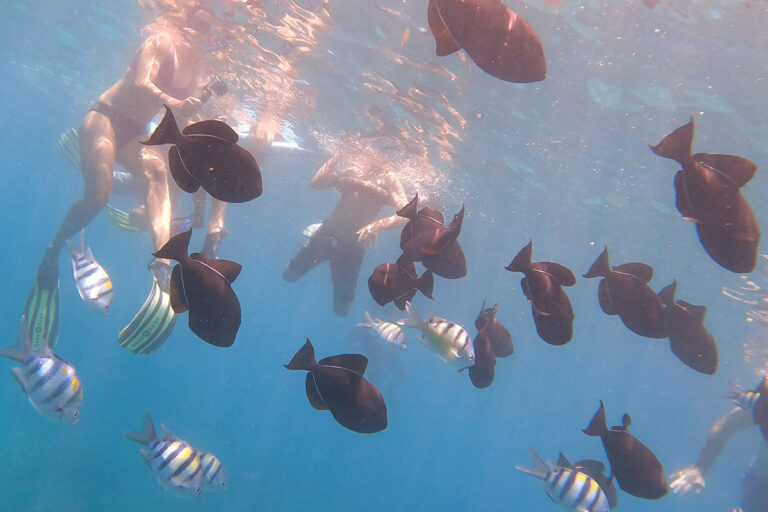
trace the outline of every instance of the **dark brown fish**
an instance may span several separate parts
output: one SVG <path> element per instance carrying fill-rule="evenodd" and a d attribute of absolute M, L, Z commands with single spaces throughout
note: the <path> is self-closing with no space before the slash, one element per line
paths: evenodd
<path fill-rule="evenodd" d="M 233 344 L 241 322 L 241 310 L 239 301 L 231 286 L 243 267 L 235 262 L 221 259 L 211 260 L 196 253 L 188 256 L 188 247 L 191 236 L 191 229 L 171 238 L 154 256 L 158 258 L 172 259 L 179 262 L 172 270 L 170 286 L 170 295 L 171 305 L 175 313 L 189 312 L 189 327 L 200 338 L 210 344 L 221 347 L 228 347 Z"/>
<path fill-rule="evenodd" d="M 320 410 L 330 410 L 336 421 L 345 427 L 356 432 L 368 434 L 384 430 L 387 426 L 387 409 L 383 398 L 378 389 L 363 377 L 367 366 L 367 358 L 359 354 L 343 354 L 316 361 L 312 342 L 307 338 L 305 344 L 285 367 L 290 370 L 307 370 L 305 385 L 307 397 L 313 408 Z"/>
<path fill-rule="evenodd" d="M 664 138 L 658 145 L 650 147 L 657 155 L 677 161 L 683 168 L 675 174 L 676 207 L 685 219 L 695 222 L 700 241 L 707 252 L 718 264 L 733 272 L 750 273 L 755 268 L 759 241 L 761 234 L 753 212 L 739 190 L 753 178 L 757 168 L 753 162 L 738 156 L 702 153 L 692 154 L 692 145 L 694 133 L 694 125 L 692 117 L 689 123 L 678 128 Z"/>
<path fill-rule="evenodd" d="M 646 284 L 652 279 L 653 270 L 650 266 L 640 263 L 629 263 L 611 268 L 608 257 L 607 246 L 583 277 L 587 278 L 602 277 L 598 289 L 598 295 L 600 306 L 607 315 L 618 315 L 627 328 L 639 335 L 652 338 L 666 338 L 668 334 L 663 305 L 657 294 Z"/>
<path fill-rule="evenodd" d="M 532 249 L 532 242 L 528 243 L 515 257 L 511 263 L 505 269 L 509 271 L 521 272 L 526 275 L 521 281 L 521 287 L 526 297 L 531 303 L 531 309 L 538 334 L 546 342 L 552 345 L 559 346 L 567 343 L 572 339 L 574 314 L 571 304 L 562 286 L 573 286 L 575 282 L 575 277 L 571 271 L 565 267 L 556 263 L 548 262 L 531 263 Z"/>
<path fill-rule="evenodd" d="M 658 295 L 665 306 L 666 318 L 671 350 L 684 364 L 701 373 L 712 375 L 718 370 L 718 354 L 715 340 L 703 324 L 706 311 L 706 307 L 692 304 L 680 300 L 675 303 L 674 297 L 676 289 L 676 281 L 660 291 Z"/>
<path fill-rule="evenodd" d="M 418 194 L 407 205 L 397 212 L 399 216 L 409 219 L 401 234 L 400 246 L 403 252 L 403 257 L 414 262 L 421 261 L 427 269 L 440 276 L 447 279 L 457 279 L 467 275 L 466 260 L 462 249 L 457 239 L 460 233 L 465 212 L 464 207 L 454 217 L 449 226 L 444 226 L 444 218 L 440 212 L 426 207 L 418 211 Z"/>
<path fill-rule="evenodd" d="M 485 308 L 485 302 L 475 322 L 478 333 L 473 340 L 475 358 L 473 366 L 468 367 L 470 379 L 474 386 L 480 389 L 490 386 L 493 381 L 495 374 L 496 357 L 506 357 L 512 354 L 514 350 L 511 335 L 503 324 L 494 317 L 498 309 L 498 304 L 491 308 Z"/>
<path fill-rule="evenodd" d="M 507 329 L 495 316 L 498 310 L 498 304 L 491 308 L 483 308 L 475 321 L 475 325 L 478 330 L 486 332 L 490 341 L 495 356 L 501 358 L 507 357 L 514 353 L 514 347 L 511 335 Z"/>
<path fill-rule="evenodd" d="M 627 430 L 631 423 L 631 419 L 627 413 L 622 418 L 622 425 L 607 428 L 604 406 L 601 400 L 600 407 L 588 426 L 584 431 L 587 435 L 601 437 L 602 442 L 611 467 L 611 471 L 622 490 L 636 497 L 647 499 L 659 499 L 667 494 L 667 485 L 664 473 L 663 467 L 653 452 L 633 436 Z"/>
<path fill-rule="evenodd" d="M 405 303 L 413 298 L 417 290 L 427 297 L 432 299 L 434 280 L 431 271 L 427 270 L 421 277 L 417 277 L 415 267 L 413 263 L 401 257 L 396 263 L 385 263 L 376 267 L 368 280 L 369 291 L 376 302 L 383 306 L 393 301 L 400 310 L 405 310 Z"/>
<path fill-rule="evenodd" d="M 760 396 L 754 406 L 753 411 L 753 420 L 754 424 L 759 425 L 762 434 L 766 441 L 768 441 L 768 375 L 762 379 L 760 385 L 756 388 L 756 392 L 760 394 Z"/>
<path fill-rule="evenodd" d="M 238 136 L 232 128 L 218 120 L 207 120 L 189 125 L 181 133 L 170 109 L 166 106 L 166 112 L 162 120 L 148 140 L 140 143 L 147 145 L 172 144 L 168 158 L 171 175 L 180 188 L 191 194 L 201 187 L 213 197 L 222 201 L 233 203 L 245 202 L 260 196 L 262 192 L 262 180 L 259 167 L 254 157 L 246 150 L 237 144 Z"/>
<path fill-rule="evenodd" d="M 500 0 L 430 0 L 428 7 L 428 23 L 436 42 L 436 51 L 438 56 L 445 56 L 463 48 L 478 66 L 491 75 L 506 81 L 521 83 L 541 81 L 546 77 L 546 61 L 541 43 L 531 27 L 523 18 L 503 5 Z"/>

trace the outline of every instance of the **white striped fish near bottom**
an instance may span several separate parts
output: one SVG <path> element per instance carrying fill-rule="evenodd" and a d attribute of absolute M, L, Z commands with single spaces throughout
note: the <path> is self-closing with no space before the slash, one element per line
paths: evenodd
<path fill-rule="evenodd" d="M 73 259 L 72 264 L 75 283 L 81 298 L 88 306 L 106 313 L 114 297 L 113 285 L 109 276 L 103 268 L 95 259 L 90 248 L 84 248 L 84 231 L 81 231 L 81 235 L 79 247 L 75 247 L 67 240 L 67 244 Z"/>
<path fill-rule="evenodd" d="M 396 324 L 378 319 L 373 319 L 367 311 L 365 313 L 366 322 L 357 324 L 358 327 L 366 327 L 378 335 L 382 339 L 388 343 L 399 346 L 403 349 L 407 348 L 405 341 L 405 336 L 401 328 Z"/>

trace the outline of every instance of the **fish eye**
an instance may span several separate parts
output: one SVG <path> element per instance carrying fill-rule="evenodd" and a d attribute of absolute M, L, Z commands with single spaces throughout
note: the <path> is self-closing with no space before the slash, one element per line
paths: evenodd
<path fill-rule="evenodd" d="M 79 410 L 75 410 L 73 414 L 74 419 L 79 417 Z"/>

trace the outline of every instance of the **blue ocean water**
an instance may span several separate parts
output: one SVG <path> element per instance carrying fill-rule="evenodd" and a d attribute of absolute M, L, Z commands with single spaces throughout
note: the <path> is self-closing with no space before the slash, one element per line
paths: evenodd
<path fill-rule="evenodd" d="M 426 2 L 266 2 L 262 6 L 273 28 L 297 9 L 325 9 L 329 14 L 289 78 L 311 112 L 285 120 L 305 145 L 318 148 L 338 134 L 362 129 L 359 112 L 374 104 L 395 127 L 419 126 L 432 163 L 445 176 L 436 195 L 447 219 L 465 203 L 467 213 L 460 239 L 468 260 L 467 278 L 436 281 L 434 302 L 416 298 L 418 310 L 471 326 L 484 300 L 499 304 L 498 317 L 514 335 L 515 355 L 498 361 L 493 386 L 481 391 L 421 345 L 411 330 L 406 351 L 380 343 L 356 325 L 366 312 L 391 321 L 405 316 L 391 305 L 381 309 L 369 295 L 365 280 L 376 265 L 398 257 L 398 232 L 386 232 L 366 254 L 354 304 L 347 318 L 334 317 L 327 264 L 292 285 L 281 280 L 282 269 L 303 240 L 301 229 L 326 217 L 335 203 L 334 192 L 311 190 L 307 183 L 324 158 L 284 151 L 263 163 L 265 193 L 252 203 L 230 206 L 221 256 L 244 264 L 234 287 L 243 307 L 243 322 L 234 347 L 220 350 L 196 339 L 180 316 L 174 332 L 158 353 L 139 357 L 118 346 L 117 334 L 142 303 L 151 284 L 149 237 L 116 231 L 103 213 L 87 228 L 87 241 L 114 281 L 116 298 L 107 316 L 88 310 L 77 295 L 65 255 L 61 260 L 61 326 L 56 353 L 76 366 L 85 392 L 80 421 L 72 426 L 45 422 L 27 402 L 9 372 L 12 362 L 0 362 L 0 510 L 368 510 L 556 510 L 535 480 L 514 470 L 516 464 L 528 465 L 527 444 L 546 458 L 606 458 L 599 440 L 581 433 L 603 399 L 610 424 L 619 424 L 623 412 L 633 417 L 632 433 L 654 450 L 669 474 L 694 462 L 710 425 L 733 406 L 722 398 L 730 380 L 751 388 L 758 380 L 754 359 L 746 360 L 745 349 L 766 340 L 765 327 L 746 321 L 748 306 L 723 295 L 722 288 L 738 289 L 745 281 L 715 264 L 701 248 L 692 225 L 674 209 L 673 163 L 657 157 L 646 147 L 695 116 L 694 150 L 741 155 L 758 163 L 758 174 L 742 191 L 762 224 L 766 218 L 766 126 L 763 103 L 768 91 L 764 2 L 666 1 L 651 9 L 638 1 L 504 2 L 526 18 L 542 40 L 548 64 L 548 79 L 536 84 L 508 84 L 483 73 L 464 54 L 437 58 L 426 21 Z M 6 123 L 0 153 L 6 171 L 0 199 L 5 276 L 0 312 L 5 344 L 14 344 L 18 319 L 44 249 L 72 201 L 82 192 L 80 178 L 53 145 L 62 131 L 78 126 L 89 105 L 121 76 L 139 44 L 149 15 L 134 2 L 6 0 L 0 8 L 0 54 L 6 68 L 0 87 L 0 116 Z M 715 376 L 698 375 L 673 357 L 666 341 L 640 338 L 598 309 L 596 280 L 580 279 L 568 292 L 576 314 L 574 341 L 563 347 L 548 346 L 538 338 L 518 278 L 503 268 L 529 239 L 534 240 L 534 260 L 554 260 L 583 275 L 606 244 L 614 264 L 641 260 L 656 269 L 651 285 L 656 291 L 677 278 L 679 299 L 708 306 L 706 325 L 718 341 L 720 368 Z M 370 358 L 367 375 L 388 401 L 389 427 L 368 437 L 347 430 L 307 404 L 302 374 L 282 368 L 309 336 L 320 357 L 356 351 Z M 228 491 L 185 500 L 162 490 L 123 430 L 139 430 L 145 408 L 176 435 L 220 457 L 228 474 Z M 703 494 L 646 501 L 619 493 L 619 511 L 723 511 L 739 505 L 742 473 L 762 440 L 755 428 L 734 438 L 713 467 Z M 444 104 L 432 93 L 422 106 L 447 120 L 441 133 L 408 100 L 419 102 L 413 88 L 445 95 Z M 235 93 L 256 111 L 269 106 L 258 90 L 241 84 Z M 279 31 L 254 30 L 253 36 L 281 49 Z M 262 66 L 240 45 L 234 61 L 243 66 Z M 764 258 L 750 278 L 768 287 Z"/>

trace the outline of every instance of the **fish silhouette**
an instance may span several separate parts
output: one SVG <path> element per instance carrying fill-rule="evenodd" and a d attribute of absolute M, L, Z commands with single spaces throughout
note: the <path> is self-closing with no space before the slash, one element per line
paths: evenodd
<path fill-rule="evenodd" d="M 565 267 L 556 263 L 548 262 L 531 263 L 532 245 L 532 240 L 518 253 L 510 264 L 505 269 L 509 271 L 523 272 L 525 276 L 521 281 L 521 287 L 526 297 L 531 303 L 531 308 L 538 335 L 546 342 L 552 345 L 559 346 L 567 343 L 572 339 L 574 314 L 571 304 L 562 286 L 573 286 L 575 282 L 575 277 L 571 271 Z"/>
<path fill-rule="evenodd" d="M 583 277 L 587 278 L 602 277 L 598 289 L 598 297 L 600 305 L 604 312 L 609 315 L 618 315 L 627 328 L 639 335 L 652 338 L 664 338 L 668 336 L 663 304 L 658 296 L 647 284 L 652 278 L 653 270 L 650 266 L 640 263 L 629 263 L 613 267 L 609 263 L 607 246 Z"/>
<path fill-rule="evenodd" d="M 700 153 L 692 154 L 692 144 L 694 133 L 694 123 L 692 117 L 689 123 L 678 128 L 664 138 L 658 145 L 649 147 L 657 155 L 677 161 L 683 168 L 675 174 L 676 207 L 685 219 L 695 222 L 701 244 L 713 260 L 723 267 L 733 272 L 748 273 L 755 269 L 759 240 L 761 234 L 753 211 L 739 190 L 751 180 L 757 169 L 754 163 L 742 157 L 730 155 Z"/>
<path fill-rule="evenodd" d="M 436 42 L 436 52 L 438 56 L 446 56 L 463 48 L 481 69 L 493 76 L 509 82 L 524 83 L 540 81 L 546 77 L 546 61 L 541 43 L 531 27 L 521 16 L 504 6 L 500 0 L 430 0 L 428 7 L 428 23 Z"/>
<path fill-rule="evenodd" d="M 496 357 L 504 358 L 514 353 L 514 347 L 511 335 L 507 329 L 495 316 L 498 310 L 498 305 L 494 305 L 491 309 L 483 306 L 480 313 L 475 321 L 475 325 L 478 330 L 486 332 Z"/>
<path fill-rule="evenodd" d="M 290 370 L 307 370 L 305 385 L 307 397 L 313 408 L 320 410 L 330 410 L 337 422 L 349 429 L 359 433 L 374 433 L 384 430 L 387 426 L 387 409 L 383 398 L 378 389 L 363 377 L 367 366 L 367 358 L 359 354 L 343 354 L 316 361 L 312 342 L 307 338 L 305 344 L 285 367 Z"/>
<path fill-rule="evenodd" d="M 484 302 L 480 313 L 475 322 L 478 333 L 473 340 L 475 358 L 473 366 L 468 367 L 470 380 L 476 388 L 482 389 L 490 386 L 493 381 L 495 374 L 496 357 L 505 357 L 512 354 L 514 350 L 511 336 L 505 326 L 494 317 L 498 309 L 498 305 L 487 309 Z"/>
<path fill-rule="evenodd" d="M 179 262 L 172 270 L 170 288 L 171 306 L 176 314 L 189 311 L 189 327 L 200 338 L 210 344 L 221 347 L 228 347 L 233 344 L 241 322 L 241 310 L 239 301 L 231 286 L 243 267 L 235 262 L 222 259 L 211 260 L 197 253 L 188 256 L 188 247 L 191 236 L 191 229 L 172 237 L 154 256 L 158 258 L 172 259 Z"/>
<path fill-rule="evenodd" d="M 674 297 L 677 283 L 676 281 L 661 290 L 658 295 L 665 306 L 666 318 L 671 350 L 684 364 L 701 373 L 712 375 L 717 371 L 718 363 L 718 354 L 715 340 L 703 324 L 704 317 L 706 313 L 706 307 L 692 304 L 679 300 L 675 303 Z"/>
<path fill-rule="evenodd" d="M 222 201 L 233 203 L 245 202 L 260 196 L 262 192 L 262 180 L 259 167 L 254 157 L 246 150 L 237 144 L 238 136 L 235 131 L 223 122 L 215 120 L 206 120 L 192 124 L 180 131 L 170 108 L 166 107 L 166 112 L 162 120 L 148 140 L 140 143 L 147 145 L 172 144 L 168 157 L 171 176 L 184 192 L 193 193 L 201 187 L 213 197 Z"/>
<path fill-rule="evenodd" d="M 662 465 L 652 451 L 628 432 L 628 428 L 631 424 L 631 419 L 628 414 L 624 414 L 621 426 L 614 426 L 608 431 L 603 401 L 584 433 L 590 436 L 600 437 L 610 464 L 612 473 L 615 477 L 621 489 L 634 496 L 646 499 L 658 499 L 666 495 L 668 489 Z"/>
<path fill-rule="evenodd" d="M 413 298 L 418 290 L 428 298 L 432 299 L 434 280 L 432 273 L 428 269 L 421 277 L 417 277 L 415 267 L 413 263 L 401 257 L 396 263 L 387 262 L 376 267 L 368 280 L 369 291 L 376 302 L 383 306 L 392 301 L 401 310 L 405 311 L 405 303 Z"/>

